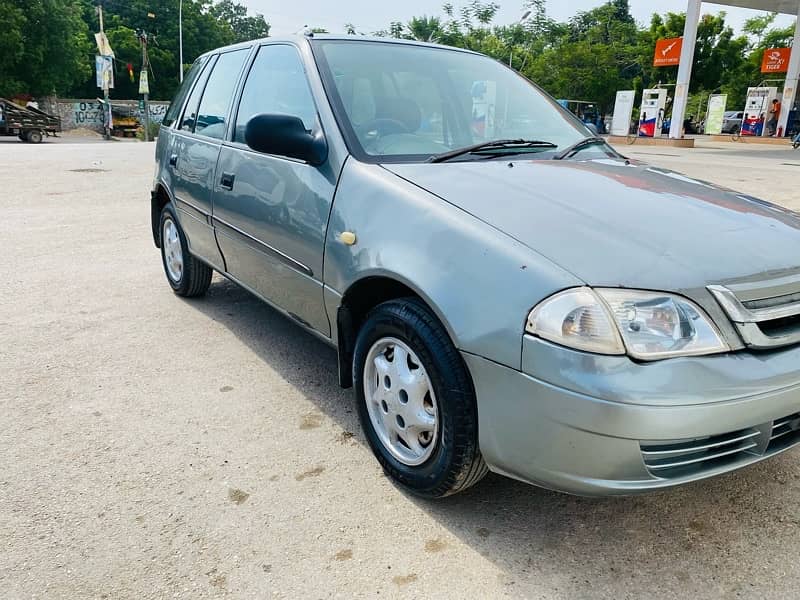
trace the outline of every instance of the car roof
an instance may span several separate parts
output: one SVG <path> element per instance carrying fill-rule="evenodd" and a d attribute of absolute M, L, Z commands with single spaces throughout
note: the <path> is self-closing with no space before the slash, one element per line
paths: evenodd
<path fill-rule="evenodd" d="M 387 37 L 355 35 L 339 34 L 311 34 L 307 35 L 297 35 L 262 38 L 218 48 L 206 52 L 202 56 L 244 48 L 263 43 L 279 43 L 283 42 L 292 44 L 309 43 L 316 41 L 335 41 L 376 43 L 426 47 L 442 49 L 472 54 L 480 54 L 470 50 L 433 43 Z"/>

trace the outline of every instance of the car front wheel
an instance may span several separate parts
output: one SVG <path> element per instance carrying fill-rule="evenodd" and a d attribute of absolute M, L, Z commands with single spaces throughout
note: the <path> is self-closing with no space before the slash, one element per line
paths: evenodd
<path fill-rule="evenodd" d="M 213 272 L 210 267 L 193 256 L 188 251 L 188 245 L 184 234 L 171 206 L 167 204 L 162 211 L 160 223 L 160 241 L 162 260 L 167 279 L 174 292 L 179 296 L 188 297 L 200 296 L 206 293 L 210 285 Z"/>
<path fill-rule="evenodd" d="M 478 448 L 478 424 L 475 394 L 466 366 L 441 324 L 424 304 L 412 298 L 384 302 L 369 314 L 358 335 L 354 356 L 353 378 L 357 396 L 359 417 L 370 446 L 386 473 L 402 486 L 418 495 L 431 498 L 443 497 L 462 491 L 480 481 L 488 471 Z"/>

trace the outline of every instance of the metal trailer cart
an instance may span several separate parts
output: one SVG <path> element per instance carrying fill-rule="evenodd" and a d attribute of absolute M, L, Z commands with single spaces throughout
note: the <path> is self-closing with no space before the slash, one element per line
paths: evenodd
<path fill-rule="evenodd" d="M 23 107 L 4 98 L 0 98 L 0 135 L 7 136 L 17 135 L 22 141 L 33 143 L 40 143 L 45 136 L 52 135 L 62 131 L 60 118 L 48 114 L 36 108 L 30 107 Z"/>

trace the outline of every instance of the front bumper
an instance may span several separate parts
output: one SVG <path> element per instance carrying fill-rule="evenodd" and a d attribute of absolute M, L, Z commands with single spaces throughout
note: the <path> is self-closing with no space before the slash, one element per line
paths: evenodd
<path fill-rule="evenodd" d="M 743 352 L 716 356 L 685 358 L 642 364 L 625 357 L 600 356 L 577 352 L 526 336 L 523 342 L 523 373 L 465 352 L 464 357 L 472 375 L 478 399 L 480 447 L 491 470 L 543 487 L 581 495 L 635 494 L 695 481 L 746 466 L 788 449 L 800 441 L 800 348 L 757 354 Z"/>

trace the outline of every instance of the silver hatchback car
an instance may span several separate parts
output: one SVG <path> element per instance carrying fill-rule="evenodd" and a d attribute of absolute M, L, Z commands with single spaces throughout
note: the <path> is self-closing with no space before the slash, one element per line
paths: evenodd
<path fill-rule="evenodd" d="M 471 52 L 423 44 L 352 37 L 303 37 L 263 40 L 213 51 L 197 59 L 167 114 L 157 143 L 157 168 L 152 191 L 152 228 L 169 284 L 179 296 L 202 296 L 217 270 L 338 349 L 340 384 L 353 387 L 365 436 L 384 470 L 403 487 L 428 498 L 450 495 L 474 485 L 490 470 L 548 488 L 583 495 L 629 494 L 673 486 L 730 471 L 784 451 L 800 441 L 800 216 L 772 204 L 624 158 L 530 82 L 490 58 Z"/>

